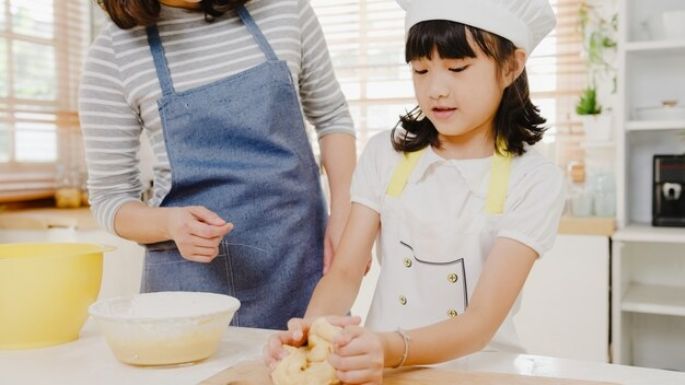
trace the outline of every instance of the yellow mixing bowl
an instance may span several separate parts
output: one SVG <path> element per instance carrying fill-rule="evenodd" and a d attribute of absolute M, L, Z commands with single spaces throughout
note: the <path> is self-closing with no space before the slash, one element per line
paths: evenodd
<path fill-rule="evenodd" d="M 99 245 L 79 243 L 28 243 L 24 244 L 0 244 L 0 349 L 21 349 L 48 346 L 68 342 L 78 338 L 80 330 L 88 316 L 88 307 L 97 299 L 102 278 L 103 252 L 110 250 Z"/>

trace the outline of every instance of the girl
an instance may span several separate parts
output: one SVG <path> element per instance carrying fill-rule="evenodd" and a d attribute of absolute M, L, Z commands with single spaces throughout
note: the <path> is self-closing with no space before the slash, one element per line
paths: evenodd
<path fill-rule="evenodd" d="M 300 345 L 305 340 L 310 320 L 322 315 L 346 315 L 356 296 L 368 261 L 367 256 L 380 229 L 378 241 L 381 271 L 365 329 L 353 324 L 360 319 L 336 320 L 345 329 L 338 337 L 330 361 L 344 384 L 381 383 L 383 367 L 437 363 L 478 351 L 490 344 L 490 348 L 520 351 L 511 319 L 520 290 L 535 260 L 552 247 L 564 201 L 562 176 L 556 166 L 529 147 L 542 138 L 544 120 L 530 100 L 525 65 L 527 56 L 556 23 L 547 0 L 416 0 L 403 3 L 407 10 L 406 61 L 411 65 L 418 108 L 401 118 L 401 128 L 376 136 L 368 143 L 355 174 L 352 187 L 352 211 L 331 271 L 318 283 L 304 319 L 290 320 L 289 330 L 272 336 L 266 348 L 266 359 L 272 366 L 282 357 L 282 344 Z"/>
<path fill-rule="evenodd" d="M 243 305 L 232 321 L 235 325 L 284 329 L 289 318 L 303 315 L 312 292 L 340 236 L 350 207 L 349 186 L 355 161 L 354 134 L 346 103 L 335 78 L 319 24 L 307 0 L 160 0 L 100 0 L 111 19 L 89 49 L 80 90 L 80 115 L 85 142 L 92 209 L 102 225 L 122 237 L 147 245 L 142 286 L 144 292 L 174 290 L 219 292 L 237 297 Z M 140 134 L 145 133 L 154 150 L 154 189 L 150 202 L 140 202 L 142 188 L 138 177 Z M 326 214 L 317 166 L 303 125 L 302 110 L 318 132 L 324 166 L 331 184 L 331 215 Z"/>

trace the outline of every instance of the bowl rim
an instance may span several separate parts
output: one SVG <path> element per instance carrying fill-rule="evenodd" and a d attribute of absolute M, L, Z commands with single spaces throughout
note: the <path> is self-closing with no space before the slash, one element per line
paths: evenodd
<path fill-rule="evenodd" d="M 4 249 L 20 247 L 43 247 L 48 249 L 56 247 L 65 246 L 75 248 L 92 248 L 92 250 L 87 250 L 75 251 L 71 254 L 65 255 L 32 255 L 21 257 L 11 256 L 5 256 L 0 253 L 0 262 L 7 261 L 15 261 L 19 259 L 53 258 L 71 258 L 89 255 L 93 255 L 104 256 L 104 253 L 115 251 L 116 247 L 99 243 L 87 242 L 12 242 L 0 244 L 0 250 Z"/>
<path fill-rule="evenodd" d="M 226 294 L 206 292 L 176 291 L 159 291 L 161 292 L 139 293 L 134 295 L 113 297 L 99 300 L 88 307 L 88 311 L 89 315 L 96 319 L 100 319 L 118 321 L 151 322 L 184 320 L 188 320 L 209 317 L 224 313 L 228 314 L 237 312 L 241 305 L 241 301 L 237 298 Z M 166 316 L 162 315 L 158 316 L 142 316 L 123 314 L 106 314 L 98 310 L 99 307 L 103 306 L 107 303 L 122 301 L 130 301 L 139 296 L 150 294 L 159 294 L 164 293 L 202 294 L 204 296 L 222 297 L 228 301 L 229 308 L 220 310 L 208 311 L 200 313 L 189 315 Z"/>

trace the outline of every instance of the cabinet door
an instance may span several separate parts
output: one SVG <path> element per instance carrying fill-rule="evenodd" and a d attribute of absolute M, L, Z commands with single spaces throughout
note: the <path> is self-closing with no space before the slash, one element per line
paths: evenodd
<path fill-rule="evenodd" d="M 529 354 L 544 355 L 573 359 L 608 362 L 609 300 L 609 237 L 598 236 L 559 235 L 553 249 L 536 262 L 523 289 L 521 307 L 514 320 L 522 344 Z"/>

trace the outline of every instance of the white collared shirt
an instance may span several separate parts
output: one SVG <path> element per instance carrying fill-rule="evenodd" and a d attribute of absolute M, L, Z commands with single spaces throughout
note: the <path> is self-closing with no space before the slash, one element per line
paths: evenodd
<path fill-rule="evenodd" d="M 381 214 L 381 234 L 377 243 L 381 272 L 366 326 L 379 330 L 388 330 L 426 326 L 463 312 L 480 276 L 481 269 L 497 237 L 510 238 L 527 245 L 541 256 L 553 246 L 565 197 L 562 173 L 558 167 L 529 147 L 525 154 L 512 160 L 510 179 L 503 214 L 487 215 L 484 208 L 491 171 L 492 157 L 476 159 L 446 160 L 429 147 L 410 175 L 400 200 L 395 200 L 385 194 L 394 171 L 402 156 L 392 148 L 390 131 L 375 136 L 368 142 L 355 171 L 352 186 L 352 201 L 367 206 Z M 518 301 L 494 338 L 492 346 L 519 351 L 511 317 L 518 309 Z M 438 275 L 431 280 L 427 274 Z"/>

